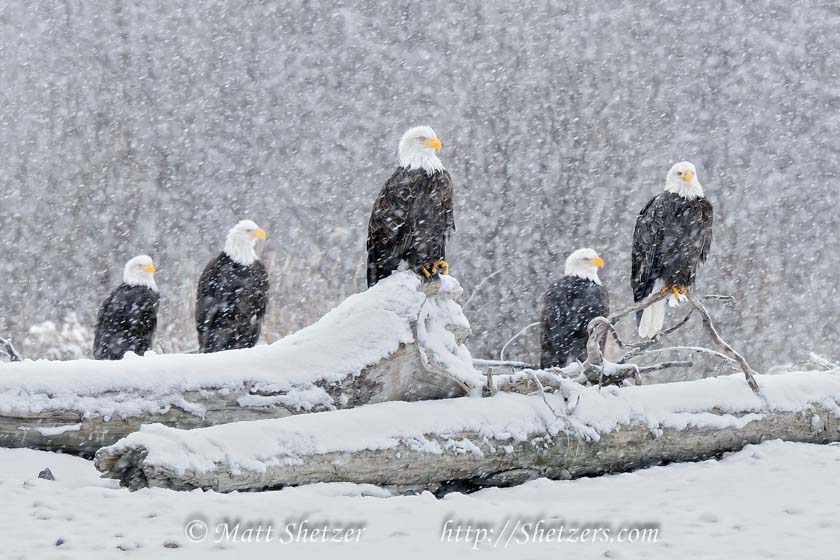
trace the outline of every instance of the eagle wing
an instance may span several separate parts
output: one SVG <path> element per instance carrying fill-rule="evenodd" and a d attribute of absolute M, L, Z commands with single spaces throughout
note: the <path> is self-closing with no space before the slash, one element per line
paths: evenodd
<path fill-rule="evenodd" d="M 702 197 L 700 206 L 701 212 L 702 242 L 699 258 L 701 263 L 706 261 L 711 247 L 713 236 L 713 224 L 714 218 L 713 207 L 708 199 Z"/>
<path fill-rule="evenodd" d="M 257 324 L 261 323 L 265 314 L 269 297 L 269 281 L 268 274 L 263 263 L 259 261 L 254 261 L 256 262 L 252 265 L 254 274 L 254 302 L 253 306 L 257 320 Z"/>
<path fill-rule="evenodd" d="M 142 353 L 151 348 L 157 325 L 157 317 L 160 297 L 158 293 L 151 290 L 146 287 L 141 293 L 137 305 L 137 310 L 136 335 L 138 340 L 138 347 Z"/>
<path fill-rule="evenodd" d="M 451 177 L 448 172 L 444 171 L 430 175 L 421 174 L 416 180 L 418 194 L 412 208 L 410 221 L 412 232 L 412 246 L 410 251 L 413 259 L 412 265 L 431 264 L 446 257 L 445 251 L 446 243 L 455 227 L 453 205 L 453 186 Z"/>
<path fill-rule="evenodd" d="M 541 359 L 540 364 L 543 369 L 556 366 L 565 366 L 567 362 L 569 351 L 568 339 L 574 334 L 570 319 L 570 303 L 567 297 L 567 292 L 561 280 L 553 283 L 545 293 L 541 324 Z"/>
<path fill-rule="evenodd" d="M 650 294 L 654 288 L 655 283 L 660 274 L 662 254 L 662 243 L 664 236 L 664 227 L 665 219 L 661 194 L 650 200 L 642 210 L 637 218 L 634 232 L 631 261 L 632 265 L 631 276 L 631 283 L 634 297 L 634 301 L 640 301 Z"/>
<path fill-rule="evenodd" d="M 416 193 L 412 183 L 406 175 L 397 171 L 386 183 L 380 192 L 374 204 L 369 223 L 367 245 L 369 251 L 378 247 L 389 247 L 399 243 L 406 235 L 406 225 L 410 218 Z"/>
<path fill-rule="evenodd" d="M 451 232 L 455 231 L 455 227 L 453 201 L 453 183 L 450 175 L 446 170 L 440 175 L 437 187 L 438 195 L 438 211 L 442 213 L 444 226 L 444 234 L 447 239 Z"/>
<path fill-rule="evenodd" d="M 120 359 L 128 349 L 140 354 L 150 349 L 156 329 L 159 295 L 149 288 L 122 284 L 113 290 L 98 312 L 95 330 L 94 349 L 93 353 L 96 359 Z"/>
<path fill-rule="evenodd" d="M 114 298 L 116 297 L 118 288 L 111 292 L 98 311 L 95 329 L 95 333 L 93 349 L 93 354 L 96 359 L 110 359 L 110 342 L 112 325 L 111 324 L 111 318 Z"/>
<path fill-rule="evenodd" d="M 412 217 L 416 189 L 411 176 L 401 168 L 388 179 L 374 203 L 369 222 L 367 241 L 368 261 L 367 280 L 370 287 L 382 277 L 397 269 L 411 239 L 409 223 Z"/>
<path fill-rule="evenodd" d="M 374 204 L 369 223 L 367 243 L 368 257 L 367 277 L 369 287 L 398 269 L 401 261 L 405 259 L 413 268 L 445 258 L 445 246 L 450 233 L 454 230 L 453 191 L 451 176 L 445 171 L 428 174 L 424 171 L 399 168 L 386 183 Z"/>
<path fill-rule="evenodd" d="M 202 273 L 199 279 L 196 292 L 196 306 L 195 311 L 196 325 L 199 343 L 200 348 L 204 349 L 204 341 L 207 331 L 219 309 L 219 300 L 217 292 L 219 284 L 219 256 L 209 262 Z"/>
<path fill-rule="evenodd" d="M 544 300 L 541 341 L 541 365 L 543 369 L 556 366 L 563 367 L 572 359 L 585 359 L 588 336 L 587 329 L 589 322 L 597 316 L 607 316 L 609 312 L 609 302 L 607 290 L 602 286 L 589 281 L 567 276 L 553 283 L 547 291 Z"/>

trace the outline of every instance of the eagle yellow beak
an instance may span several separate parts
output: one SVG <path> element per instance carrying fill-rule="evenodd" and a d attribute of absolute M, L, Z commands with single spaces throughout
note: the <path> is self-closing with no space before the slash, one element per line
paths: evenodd
<path fill-rule="evenodd" d="M 687 182 L 691 182 L 694 176 L 692 171 L 690 170 L 685 170 L 683 175 L 683 179 Z"/>
<path fill-rule="evenodd" d="M 156 270 L 155 265 L 152 263 L 148 263 L 144 268 L 144 272 L 150 273 L 154 273 Z"/>
<path fill-rule="evenodd" d="M 267 235 L 265 231 L 261 228 L 257 228 L 251 235 L 254 237 L 264 240 L 268 239 L 267 238 Z"/>
<path fill-rule="evenodd" d="M 604 260 L 599 256 L 592 259 L 591 258 L 591 263 L 599 268 L 603 268 L 604 264 Z"/>
<path fill-rule="evenodd" d="M 436 138 L 430 138 L 424 141 L 425 145 L 434 149 L 437 151 L 440 151 L 442 147 L 442 143 L 439 139 L 435 137 Z"/>

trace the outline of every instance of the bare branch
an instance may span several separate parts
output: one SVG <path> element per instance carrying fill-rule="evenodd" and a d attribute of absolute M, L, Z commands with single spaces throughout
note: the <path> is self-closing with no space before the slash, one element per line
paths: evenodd
<path fill-rule="evenodd" d="M 480 283 L 474 288 L 471 294 L 467 300 L 463 305 L 462 308 L 466 308 L 487 281 L 505 270 L 506 269 L 499 269 L 482 279 Z"/>
<path fill-rule="evenodd" d="M 685 294 L 688 300 L 698 312 L 702 314 L 703 323 L 707 330 L 714 340 L 721 348 L 725 354 L 735 360 L 744 374 L 747 382 L 754 393 L 760 394 L 760 390 L 754 376 L 754 372 L 745 359 L 727 343 L 721 338 L 716 329 L 710 315 L 699 299 L 688 289 Z"/>
<path fill-rule="evenodd" d="M 482 390 L 482 396 L 486 397 L 490 397 L 496 394 L 498 390 L 492 376 L 492 370 L 488 369 L 486 372 L 486 379 L 485 384 Z"/>
<path fill-rule="evenodd" d="M 506 350 L 509 345 L 519 337 L 535 326 L 540 325 L 540 322 L 533 322 L 522 329 L 518 332 L 510 339 L 503 346 L 500 352 L 500 360 L 504 362 L 504 355 Z"/>
<path fill-rule="evenodd" d="M 635 385 L 641 385 L 642 381 L 640 375 L 640 367 L 636 364 L 613 364 L 605 362 L 603 366 L 599 368 L 601 373 L 597 381 L 600 387 L 612 385 L 619 385 L 628 379 L 632 379 Z"/>
<path fill-rule="evenodd" d="M 693 307 L 690 312 L 677 323 L 669 328 L 659 332 L 654 337 L 642 341 L 635 345 L 618 360 L 618 363 L 625 363 L 636 356 L 644 350 L 652 346 L 660 341 L 660 339 L 674 332 L 686 324 L 694 312 Z"/>
<path fill-rule="evenodd" d="M 577 361 L 563 368 L 550 368 L 545 370 L 535 369 L 526 369 L 517 372 L 491 375 L 496 389 L 503 392 L 514 392 L 524 394 L 530 394 L 536 391 L 533 377 L 537 376 L 544 387 L 548 387 L 555 391 L 561 390 L 564 382 L 573 382 L 583 384 L 587 381 L 582 374 L 582 364 Z"/>
<path fill-rule="evenodd" d="M 610 314 L 607 319 L 614 325 L 620 318 L 643 310 L 650 305 L 669 297 L 670 293 L 655 292 L 638 302 L 636 302 Z"/>
<path fill-rule="evenodd" d="M 813 352 L 810 352 L 809 359 L 801 362 L 798 362 L 803 364 L 808 363 L 815 365 L 820 368 L 824 370 L 829 370 L 836 369 L 840 368 L 840 366 L 821 356 Z"/>
<path fill-rule="evenodd" d="M 696 310 L 692 307 L 689 311 L 680 321 L 668 328 L 661 331 L 651 338 L 632 345 L 631 349 L 616 363 L 625 363 L 639 354 L 643 350 L 647 349 L 659 342 L 662 338 L 671 334 L 687 324 L 693 314 Z M 735 301 L 733 296 L 712 294 L 702 296 L 700 301 L 711 300 Z"/>
<path fill-rule="evenodd" d="M 708 294 L 701 297 L 701 301 L 710 300 L 720 300 L 734 302 L 735 300 L 734 296 L 715 294 Z"/>
<path fill-rule="evenodd" d="M 616 343 L 623 349 L 628 347 L 639 348 L 640 344 L 631 346 L 623 343 L 618 335 L 614 325 L 620 318 L 640 311 L 651 305 L 668 297 L 668 293 L 659 291 L 651 294 L 642 300 L 610 314 L 608 318 L 596 317 L 588 325 L 587 357 L 586 366 L 593 366 L 601 364 L 603 360 L 601 345 L 607 332 L 611 333 Z M 594 371 L 586 371 L 587 378 L 592 378 Z"/>
<path fill-rule="evenodd" d="M 692 361 L 688 360 L 686 361 L 668 361 L 646 366 L 640 366 L 638 370 L 641 373 L 645 373 L 662 370 L 670 368 L 682 368 L 691 367 L 695 364 Z"/>
<path fill-rule="evenodd" d="M 674 346 L 655 349 L 647 349 L 640 352 L 640 355 L 659 353 L 674 351 L 683 351 L 709 354 L 721 359 L 726 362 L 737 365 L 737 361 L 724 354 L 704 347 L 688 346 Z"/>
<path fill-rule="evenodd" d="M 0 338 L 0 351 L 8 356 L 11 362 L 18 362 L 22 361 L 22 357 L 19 353 L 15 348 L 10 339 Z"/>
<path fill-rule="evenodd" d="M 622 349 L 635 347 L 623 342 L 618 334 L 616 329 L 612 323 L 607 319 L 603 317 L 596 317 L 588 324 L 588 334 L 591 336 L 595 329 L 600 326 L 610 334 L 617 345 Z"/>
<path fill-rule="evenodd" d="M 538 369 L 538 367 L 528 363 L 519 361 L 511 360 L 504 361 L 498 360 L 477 359 L 473 359 L 473 365 L 477 367 L 502 367 L 521 368 Z"/>

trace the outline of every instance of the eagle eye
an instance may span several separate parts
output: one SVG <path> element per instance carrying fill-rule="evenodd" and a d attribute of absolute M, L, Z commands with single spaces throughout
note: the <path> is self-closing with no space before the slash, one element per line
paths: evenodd
<path fill-rule="evenodd" d="M 417 139 L 421 142 L 424 142 L 428 139 L 424 136 L 422 136 Z"/>

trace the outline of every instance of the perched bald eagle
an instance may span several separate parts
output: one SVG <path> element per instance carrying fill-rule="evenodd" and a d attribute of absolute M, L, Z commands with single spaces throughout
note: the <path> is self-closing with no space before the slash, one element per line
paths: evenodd
<path fill-rule="evenodd" d="M 244 220 L 235 225 L 229 233 L 222 253 L 208 263 L 198 281 L 196 307 L 196 324 L 201 353 L 207 353 L 233 349 L 253 347 L 259 339 L 262 321 L 267 305 L 269 284 L 267 272 L 255 253 L 255 246 L 258 239 L 266 240 L 266 232 L 250 220 Z"/>
<path fill-rule="evenodd" d="M 698 179 L 694 165 L 688 162 L 680 162 L 671 167 L 666 179 L 665 191 L 654 197 L 642 210 L 636 221 L 632 251 L 632 268 L 631 281 L 635 302 L 640 301 L 655 291 L 670 291 L 673 295 L 666 300 L 673 306 L 678 305 L 686 290 L 694 285 L 697 268 L 708 256 L 712 241 L 713 207 L 705 196 Z M 666 299 L 647 307 L 638 317 L 640 337 L 651 338 L 661 331 L 664 322 Z"/>
<path fill-rule="evenodd" d="M 399 166 L 383 187 L 373 207 L 369 222 L 367 242 L 367 280 L 370 287 L 403 266 L 422 274 L 427 278 L 439 272 L 448 273 L 448 265 L 445 260 L 446 243 L 454 228 L 452 180 L 435 153 L 441 149 L 441 142 L 431 127 L 419 126 L 406 131 L 399 144 Z"/>
<path fill-rule="evenodd" d="M 545 296 L 542 317 L 541 350 L 541 368 L 562 367 L 575 360 L 584 361 L 586 357 L 586 346 L 588 338 L 587 326 L 592 319 L 599 316 L 607 316 L 609 312 L 609 300 L 608 293 L 598 276 L 598 270 L 605 262 L 593 249 L 583 248 L 575 251 L 567 258 L 565 266 L 565 275 L 550 286 Z"/>
<path fill-rule="evenodd" d="M 120 360 L 128 350 L 142 356 L 151 346 L 156 328 L 160 296 L 154 278 L 155 267 L 151 258 L 145 255 L 140 255 L 129 260 L 124 267 L 123 283 L 113 290 L 100 308 L 97 318 L 93 351 L 96 360 Z"/>

